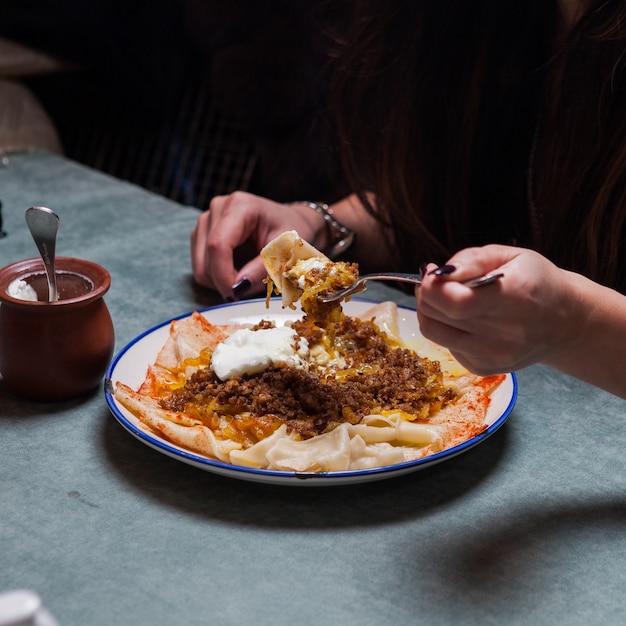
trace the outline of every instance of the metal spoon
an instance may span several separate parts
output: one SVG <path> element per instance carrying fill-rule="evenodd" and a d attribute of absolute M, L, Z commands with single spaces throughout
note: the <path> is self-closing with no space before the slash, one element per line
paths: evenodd
<path fill-rule="evenodd" d="M 58 215 L 50 209 L 45 207 L 31 207 L 25 211 L 25 218 L 30 231 L 44 263 L 48 285 L 48 301 L 53 302 L 58 300 L 58 295 L 55 270 L 55 256 L 56 238 L 60 225 L 60 221 Z"/>

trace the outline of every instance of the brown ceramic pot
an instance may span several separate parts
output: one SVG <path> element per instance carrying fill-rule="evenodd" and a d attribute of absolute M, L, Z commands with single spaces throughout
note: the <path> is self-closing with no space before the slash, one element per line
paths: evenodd
<path fill-rule="evenodd" d="M 103 298 L 110 285 L 110 275 L 101 265 L 85 260 L 59 256 L 56 260 L 56 273 L 60 300 L 51 303 L 47 301 L 48 291 L 42 259 L 27 259 L 0 269 L 0 372 L 5 381 L 14 391 L 28 398 L 47 401 L 66 400 L 82 396 L 92 390 L 100 383 L 113 354 L 114 344 L 114 331 L 111 318 Z M 9 286 L 17 279 L 23 280 L 35 290 L 39 300 L 31 301 L 20 299 L 9 294 Z"/>

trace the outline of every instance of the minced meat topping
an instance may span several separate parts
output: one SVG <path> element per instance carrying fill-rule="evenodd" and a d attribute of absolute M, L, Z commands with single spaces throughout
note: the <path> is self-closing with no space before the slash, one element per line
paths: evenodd
<path fill-rule="evenodd" d="M 455 397 L 454 391 L 444 387 L 442 374 L 438 362 L 418 357 L 413 351 L 390 345 L 385 335 L 371 322 L 363 322 L 345 316 L 336 327 L 333 348 L 346 364 L 340 368 L 310 363 L 308 368 L 272 367 L 258 375 L 221 381 L 209 367 L 199 370 L 188 379 L 186 384 L 161 402 L 164 408 L 190 414 L 215 425 L 220 415 L 230 415 L 244 423 L 248 435 L 257 429 L 259 437 L 251 437 L 250 444 L 283 423 L 305 439 L 331 430 L 340 423 L 347 422 L 356 424 L 366 415 L 386 410 L 400 410 L 423 420 Z M 310 346 L 323 341 L 325 333 L 311 322 L 305 320 L 291 324 L 299 336 L 306 338 Z"/>

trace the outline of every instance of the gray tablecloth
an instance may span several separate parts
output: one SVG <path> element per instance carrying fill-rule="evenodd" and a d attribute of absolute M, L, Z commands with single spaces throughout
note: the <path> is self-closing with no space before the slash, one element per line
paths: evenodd
<path fill-rule="evenodd" d="M 17 397 L 0 380 L 0 591 L 22 587 L 35 589 L 63 626 L 211 624 L 245 625 L 518 624 L 624 624 L 626 610 L 625 402 L 542 366 L 518 372 L 519 400 L 507 423 L 484 443 L 458 457 L 401 478 L 343 487 L 287 487 L 244 482 L 203 472 L 157 452 L 130 436 L 109 414 L 101 389 L 84 400 L 55 404 L 32 403 Z M 190 272 L 188 240 L 197 212 L 58 157 L 40 153 L 10 156 L 8 166 L 0 168 L 0 190 L 7 237 L 0 240 L 0 265 L 37 255 L 22 215 L 30 205 L 46 205 L 58 212 L 62 221 L 57 253 L 88 258 L 108 267 L 113 282 L 106 299 L 115 324 L 118 350 L 144 330 L 168 318 L 218 302 L 214 295 L 193 285 Z M 366 292 L 370 298 L 394 297 L 405 304 L 413 299 L 377 285 Z"/>

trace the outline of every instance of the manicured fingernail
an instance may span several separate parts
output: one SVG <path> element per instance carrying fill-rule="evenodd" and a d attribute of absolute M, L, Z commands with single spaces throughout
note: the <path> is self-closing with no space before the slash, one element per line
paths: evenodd
<path fill-rule="evenodd" d="M 456 271 L 456 266 L 452 265 L 445 265 L 432 270 L 428 275 L 442 276 L 446 276 Z"/>
<path fill-rule="evenodd" d="M 420 274 L 423 278 L 426 275 L 428 263 L 425 262 L 420 265 Z"/>
<path fill-rule="evenodd" d="M 238 299 L 244 295 L 251 287 L 251 282 L 248 278 L 244 277 L 232 285 L 231 288 L 236 299 Z"/>

